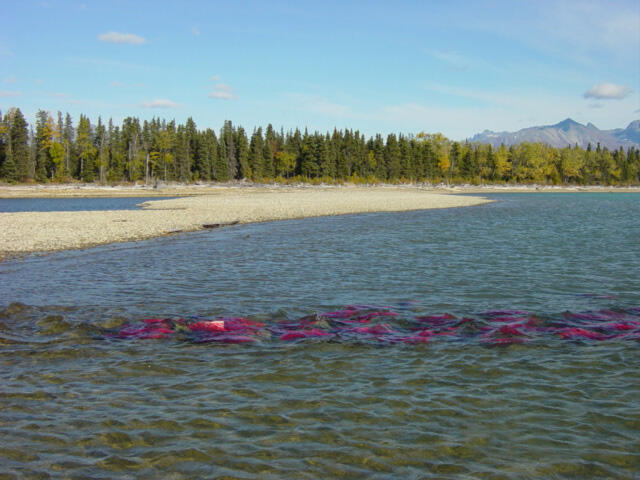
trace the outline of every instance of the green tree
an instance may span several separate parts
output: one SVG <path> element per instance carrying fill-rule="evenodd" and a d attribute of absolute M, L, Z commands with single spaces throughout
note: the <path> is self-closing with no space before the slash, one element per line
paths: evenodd
<path fill-rule="evenodd" d="M 333 163 L 328 151 L 327 144 L 323 135 L 316 133 L 313 137 L 313 141 L 314 157 L 318 165 L 318 176 L 329 178 L 334 178 L 334 168 Z"/>
<path fill-rule="evenodd" d="M 109 164 L 108 144 L 107 131 L 105 127 L 102 123 L 101 119 L 99 116 L 95 132 L 95 146 L 97 154 L 97 166 L 99 182 L 104 183 L 107 178 L 107 171 Z"/>
<path fill-rule="evenodd" d="M 245 131 L 242 127 L 238 127 L 235 131 L 234 139 L 236 151 L 236 159 L 237 167 L 236 178 L 240 179 L 249 178 L 251 177 L 251 169 L 249 165 L 249 146 L 247 137 Z"/>
<path fill-rule="evenodd" d="M 282 176 L 288 178 L 292 175 L 295 169 L 296 165 L 296 156 L 291 152 L 283 151 L 276 152 L 275 157 L 275 166 L 276 172 L 278 176 Z"/>
<path fill-rule="evenodd" d="M 612 184 L 616 182 L 620 177 L 621 172 L 617 167 L 613 158 L 610 151 L 605 147 L 598 155 L 598 160 L 597 168 L 600 174 L 600 178 L 603 183 L 608 184 Z"/>
<path fill-rule="evenodd" d="M 206 129 L 204 136 L 203 143 L 207 145 L 208 165 L 210 166 L 209 179 L 215 179 L 215 171 L 216 163 L 219 157 L 218 148 L 219 148 L 218 143 L 217 137 L 215 133 L 212 129 Z"/>
<path fill-rule="evenodd" d="M 235 179 L 238 172 L 238 165 L 237 161 L 234 128 L 232 122 L 228 120 L 226 120 L 223 125 L 220 136 L 221 147 L 220 152 L 225 155 L 225 160 L 228 170 L 225 176 L 227 180 L 221 180 L 224 181 L 231 179 Z M 222 175 L 221 171 L 218 175 Z"/>
<path fill-rule="evenodd" d="M 176 130 L 174 154 L 175 156 L 176 179 L 182 182 L 190 180 L 191 167 L 190 146 L 190 141 L 189 134 L 184 125 L 178 125 Z"/>
<path fill-rule="evenodd" d="M 107 147 L 109 154 L 109 164 L 107 174 L 107 179 L 110 181 L 125 181 L 126 179 L 125 169 L 126 157 L 126 150 L 120 129 L 118 126 L 114 126 L 111 118 L 108 123 L 107 134 L 108 143 Z"/>
<path fill-rule="evenodd" d="M 3 118 L 0 112 L 0 178 L 12 183 L 18 180 L 18 174 L 11 150 L 10 125 L 8 115 Z"/>
<path fill-rule="evenodd" d="M 414 162 L 411 154 L 409 141 L 405 135 L 400 134 L 398 137 L 398 148 L 400 156 L 400 178 L 407 180 L 411 180 L 415 178 L 414 167 Z"/>
<path fill-rule="evenodd" d="M 79 176 L 83 181 L 90 182 L 94 181 L 94 164 L 96 152 L 96 149 L 94 145 L 93 134 L 89 118 L 81 114 L 80 117 L 76 133 L 76 142 L 79 154 L 80 164 Z"/>
<path fill-rule="evenodd" d="M 379 180 L 384 181 L 388 178 L 387 175 L 387 169 L 385 155 L 385 145 L 381 134 L 376 134 L 374 139 L 371 140 L 370 145 L 370 149 L 373 153 L 375 164 L 374 176 Z"/>
<path fill-rule="evenodd" d="M 264 156 L 263 152 L 264 146 L 264 141 L 262 135 L 262 128 L 256 128 L 251 137 L 249 148 L 248 159 L 249 167 L 251 171 L 253 181 L 259 181 L 265 176 L 263 162 L 264 164 Z"/>
<path fill-rule="evenodd" d="M 121 138 L 122 146 L 126 159 L 125 170 L 128 181 L 135 181 L 141 178 L 143 173 L 142 170 L 143 163 L 140 158 L 139 153 L 141 145 L 141 128 L 138 118 L 128 117 L 124 119 L 121 131 Z"/>
<path fill-rule="evenodd" d="M 58 181 L 63 181 L 65 176 L 64 163 L 65 152 L 62 143 L 55 142 L 51 144 L 49 150 L 49 154 L 52 162 L 54 166 L 53 178 Z"/>
<path fill-rule="evenodd" d="M 62 144 L 65 150 L 65 175 L 71 175 L 71 173 L 74 169 L 75 161 L 76 161 L 74 148 L 75 138 L 75 128 L 74 130 L 72 119 L 69 113 L 66 112 L 64 124 L 62 131 Z"/>
<path fill-rule="evenodd" d="M 302 143 L 302 149 L 299 162 L 300 162 L 300 171 L 301 175 L 307 178 L 314 178 L 318 176 L 319 171 L 319 167 L 317 159 L 315 156 L 315 143 L 313 137 L 309 135 L 305 132 Z"/>
<path fill-rule="evenodd" d="M 55 130 L 54 122 L 49 113 L 43 110 L 39 110 L 37 114 L 35 141 L 35 147 L 36 151 L 35 156 L 35 179 L 39 182 L 46 182 L 50 173 L 53 177 L 53 164 L 49 151 L 52 144 Z"/>
<path fill-rule="evenodd" d="M 218 145 L 218 154 L 214 166 L 214 179 L 219 182 L 226 182 L 230 180 L 230 169 L 228 161 L 227 148 L 226 144 L 220 137 Z"/>
<path fill-rule="evenodd" d="M 385 161 L 388 173 L 387 176 L 389 180 L 396 180 L 400 178 L 402 170 L 401 153 L 398 143 L 397 138 L 395 134 L 389 134 L 386 141 L 385 156 Z"/>
<path fill-rule="evenodd" d="M 27 123 L 19 108 L 11 108 L 7 114 L 7 121 L 8 139 L 6 159 L 15 166 L 15 178 L 19 181 L 24 181 L 29 178 L 30 160 L 30 153 L 28 140 L 29 136 L 28 127 Z M 8 167 L 12 170 L 14 167 Z"/>
<path fill-rule="evenodd" d="M 271 124 L 268 124 L 265 133 L 263 152 L 263 169 L 265 177 L 272 179 L 275 177 L 275 167 L 274 163 L 275 153 L 278 149 L 275 132 Z"/>
<path fill-rule="evenodd" d="M 491 177 L 494 180 L 507 180 L 507 178 L 510 174 L 511 170 L 511 163 L 510 152 L 503 143 L 495 153 L 494 157 L 494 161 L 492 166 Z"/>
<path fill-rule="evenodd" d="M 262 150 L 263 156 L 262 162 L 263 168 L 263 173 L 266 178 L 271 179 L 275 178 L 275 172 L 274 159 L 273 146 L 274 144 L 273 139 L 269 140 L 265 139 L 264 145 Z"/>
<path fill-rule="evenodd" d="M 582 149 L 566 147 L 559 151 L 559 163 L 558 170 L 562 182 L 565 183 L 574 182 L 578 180 L 581 171 L 583 167 L 584 156 L 581 150 Z"/>

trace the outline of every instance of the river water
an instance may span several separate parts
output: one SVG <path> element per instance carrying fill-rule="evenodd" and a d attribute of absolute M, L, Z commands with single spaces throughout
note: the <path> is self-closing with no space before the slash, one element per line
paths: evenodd
<path fill-rule="evenodd" d="M 497 202 L 469 208 L 341 216 L 248 225 L 8 261 L 0 264 L 0 474 L 8 478 L 527 478 L 638 478 L 640 465 L 640 194 L 503 194 L 491 196 Z"/>
<path fill-rule="evenodd" d="M 158 200 L 158 197 L 113 197 L 91 198 L 39 198 L 14 198 L 6 199 L 0 198 L 0 212 L 27 212 L 80 211 L 113 210 L 131 210 L 140 209 L 139 204 L 147 201 Z M 167 199 L 172 197 L 164 197 L 160 199 Z"/>

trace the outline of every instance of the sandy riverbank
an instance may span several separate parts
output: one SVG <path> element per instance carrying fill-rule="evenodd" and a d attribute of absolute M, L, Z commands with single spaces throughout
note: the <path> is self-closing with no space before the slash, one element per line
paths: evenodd
<path fill-rule="evenodd" d="M 173 233 L 200 230 L 206 225 L 235 222 L 246 223 L 309 217 L 371 212 L 398 211 L 469 206 L 488 202 L 485 198 L 453 195 L 448 193 L 411 187 L 231 187 L 210 186 L 206 187 L 178 187 L 162 189 L 162 195 L 195 195 L 182 198 L 153 201 L 145 204 L 145 210 L 133 211 L 35 212 L 13 213 L 0 213 L 0 259 L 27 253 L 82 248 L 111 243 L 146 239 Z M 81 189 L 73 194 L 63 189 L 51 190 L 49 196 L 36 187 L 30 187 L 41 194 L 24 196 L 52 197 L 77 196 L 99 196 L 100 189 Z M 148 192 L 138 189 L 120 189 L 108 187 L 111 195 L 148 196 Z"/>

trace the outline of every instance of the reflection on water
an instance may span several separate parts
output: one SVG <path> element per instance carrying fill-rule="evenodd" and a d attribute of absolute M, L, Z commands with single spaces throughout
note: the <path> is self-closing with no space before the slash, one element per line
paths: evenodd
<path fill-rule="evenodd" d="M 639 259 L 638 195 L 503 195 L 496 204 L 453 210 L 361 215 L 252 225 L 0 263 L 0 385 L 0 472 L 10 477 L 271 478 L 634 478 L 640 471 L 640 412 L 639 341 L 634 337 L 640 304 Z M 222 337 L 249 336 L 254 342 L 219 342 Z M 428 341 L 394 341 L 419 336 Z"/>

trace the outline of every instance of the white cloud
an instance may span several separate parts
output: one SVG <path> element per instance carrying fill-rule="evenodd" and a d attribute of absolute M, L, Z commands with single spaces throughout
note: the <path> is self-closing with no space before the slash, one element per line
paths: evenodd
<path fill-rule="evenodd" d="M 218 82 L 221 80 L 221 76 L 216 74 L 211 77 L 211 80 Z"/>
<path fill-rule="evenodd" d="M 195 36 L 200 36 L 201 33 L 198 27 L 194 26 L 191 29 L 191 33 Z"/>
<path fill-rule="evenodd" d="M 211 98 L 227 100 L 235 99 L 236 97 L 232 89 L 229 85 L 221 83 L 215 84 L 215 86 L 213 91 L 209 94 L 210 99 Z"/>
<path fill-rule="evenodd" d="M 22 92 L 14 91 L 0 90 L 0 97 L 13 97 L 20 96 Z"/>
<path fill-rule="evenodd" d="M 177 108 L 181 105 L 168 99 L 156 99 L 148 102 L 143 102 L 140 106 L 143 108 Z"/>
<path fill-rule="evenodd" d="M 124 83 L 119 81 L 112 81 L 111 83 L 110 81 L 110 86 L 115 87 L 123 87 L 124 85 Z"/>
<path fill-rule="evenodd" d="M 136 45 L 147 43 L 146 39 L 137 35 L 129 33 L 122 33 L 112 31 L 98 35 L 98 40 L 109 43 L 127 44 Z"/>
<path fill-rule="evenodd" d="M 602 100 L 611 99 L 622 99 L 631 94 L 631 89 L 624 85 L 618 85 L 611 83 L 602 83 L 597 85 L 596 85 L 583 94 L 584 98 L 604 99 Z"/>

